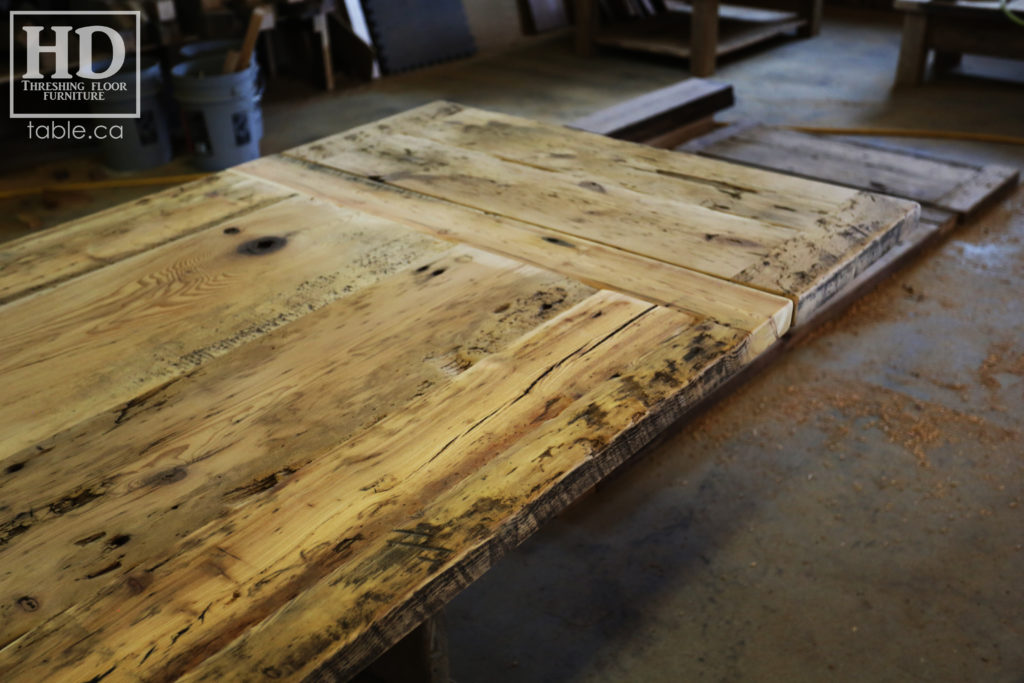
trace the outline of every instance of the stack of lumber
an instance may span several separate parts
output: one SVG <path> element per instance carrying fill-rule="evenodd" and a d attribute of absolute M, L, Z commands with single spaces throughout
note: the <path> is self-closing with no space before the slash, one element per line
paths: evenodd
<path fill-rule="evenodd" d="M 262 680 L 352 676 L 706 395 L 750 364 L 883 254 L 919 215 L 916 203 L 444 103 L 435 103 L 7 244 L 0 254 L 0 369 L 6 390 L 0 400 L 0 502 L 0 677 L 4 680 L 113 679 Z"/>

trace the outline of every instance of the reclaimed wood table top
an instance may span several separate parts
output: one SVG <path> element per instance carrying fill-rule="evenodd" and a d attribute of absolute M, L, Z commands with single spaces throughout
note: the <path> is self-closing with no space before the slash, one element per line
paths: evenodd
<path fill-rule="evenodd" d="M 753 360 L 896 240 L 902 225 L 917 218 L 916 204 L 438 102 L 4 245 L 0 253 L 0 430 L 0 679 L 7 681 L 328 679 L 353 675 L 698 401 Z"/>

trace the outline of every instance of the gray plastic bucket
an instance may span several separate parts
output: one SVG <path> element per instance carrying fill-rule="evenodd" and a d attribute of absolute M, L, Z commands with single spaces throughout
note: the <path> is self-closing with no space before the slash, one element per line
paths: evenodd
<path fill-rule="evenodd" d="M 257 158 L 262 130 L 258 92 L 255 77 L 255 64 L 240 72 L 222 74 L 223 60 L 219 54 L 187 61 L 173 67 L 172 76 L 175 98 L 179 105 L 193 149 L 196 165 L 207 170 L 219 170 Z"/>
<path fill-rule="evenodd" d="M 195 42 L 182 45 L 177 49 L 182 61 L 192 60 L 207 57 L 212 58 L 216 55 L 220 59 L 222 64 L 228 52 L 232 50 L 239 51 L 242 45 L 241 41 L 226 39 Z M 255 111 L 256 120 L 253 126 L 257 133 L 257 138 L 262 139 L 263 131 L 262 111 L 259 105 L 262 98 L 264 87 L 260 70 L 254 55 L 251 63 L 254 68 L 254 77 L 257 85 L 255 100 L 257 107 Z"/>
<path fill-rule="evenodd" d="M 225 55 L 229 50 L 240 50 L 242 42 L 234 40 L 211 40 L 185 44 L 180 46 L 178 50 L 181 60 L 185 61 L 203 57 L 211 56 L 215 54 Z"/>
<path fill-rule="evenodd" d="M 156 60 L 146 58 L 140 63 L 140 117 L 112 119 L 109 125 L 120 124 L 123 129 L 123 139 L 102 139 L 101 147 L 106 165 L 117 170 L 140 170 L 168 163 L 173 156 L 166 116 L 160 101 L 162 78 L 160 66 Z M 93 102 L 90 109 L 95 113 L 119 113 L 134 110 L 136 62 L 128 58 L 119 73 L 107 80 L 111 82 L 125 82 L 127 86 L 124 91 L 108 91 L 104 101 Z M 102 69 L 102 64 L 94 67 Z"/>

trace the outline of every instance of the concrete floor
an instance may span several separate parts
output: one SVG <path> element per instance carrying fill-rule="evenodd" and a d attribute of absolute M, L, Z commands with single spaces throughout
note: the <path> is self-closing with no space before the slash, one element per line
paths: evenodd
<path fill-rule="evenodd" d="M 836 321 L 693 421 L 552 523 L 455 600 L 448 609 L 453 676 L 458 683 L 481 681 L 1008 681 L 1024 680 L 1024 193 L 1020 191 L 897 273 Z M 849 16 L 827 21 L 821 38 L 791 43 L 727 64 L 717 76 L 735 85 L 740 103 L 723 118 L 755 117 L 775 122 L 921 127 L 1024 134 L 1024 87 L 974 78 L 948 78 L 893 96 L 889 91 L 899 40 L 896 25 Z M 947 143 L 916 144 L 956 157 L 1024 166 L 1024 147 Z M 1012 77 L 1014 66 L 967 59 L 964 67 Z M 665 64 L 632 60 L 636 64 L 661 77 Z M 628 57 L 606 57 L 613 71 Z"/>
<path fill-rule="evenodd" d="M 517 550 L 448 607 L 453 674 L 458 683 L 514 681 L 1024 681 L 1024 246 L 1024 190 L 1017 193 L 896 274 L 838 319 L 620 473 Z M 757 118 L 771 122 L 973 130 L 1024 136 L 1024 86 L 985 78 L 948 77 L 905 92 L 890 93 L 899 39 L 898 23 L 879 15 L 841 14 L 830 9 L 822 36 L 810 41 L 783 41 L 726 62 L 716 77 L 734 84 L 739 104 L 720 119 Z M 613 52 L 588 61 L 572 55 L 568 36 L 529 44 L 512 52 L 389 78 L 357 90 L 267 102 L 265 152 L 276 151 L 437 98 L 562 122 L 686 76 L 681 63 Z M 1024 147 L 912 140 L 898 144 L 928 148 L 952 157 L 1024 166 Z M 75 206 L 28 206 L 37 228 L 129 198 L 122 193 L 83 197 Z M 967 59 L 963 67 L 1012 80 L 1024 78 L 1023 64 Z"/>

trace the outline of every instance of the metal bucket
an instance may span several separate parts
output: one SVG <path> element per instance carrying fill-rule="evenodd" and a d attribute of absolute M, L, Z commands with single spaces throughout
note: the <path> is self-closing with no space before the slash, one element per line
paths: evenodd
<path fill-rule="evenodd" d="M 261 96 L 255 78 L 256 67 L 254 63 L 244 70 L 234 73 L 222 74 L 223 60 L 222 55 L 213 55 L 183 62 L 171 68 L 174 94 L 182 113 L 197 165 L 205 170 L 219 170 L 257 158 L 259 154 L 259 142 L 262 135 L 262 124 L 259 102 Z"/>
<path fill-rule="evenodd" d="M 159 63 L 155 59 L 144 58 L 140 65 L 139 118 L 120 118 L 115 121 L 123 127 L 123 139 L 108 138 L 101 141 L 101 147 L 106 165 L 117 170 L 140 170 L 168 163 L 172 157 L 172 149 L 166 116 L 160 97 L 163 80 Z M 134 109 L 136 61 L 128 58 L 120 72 L 107 80 L 111 82 L 122 82 L 127 85 L 124 91 L 108 91 L 105 100 L 92 102 L 91 109 L 96 114 L 118 113 Z M 94 69 L 102 69 L 104 65 L 95 65 Z"/>

